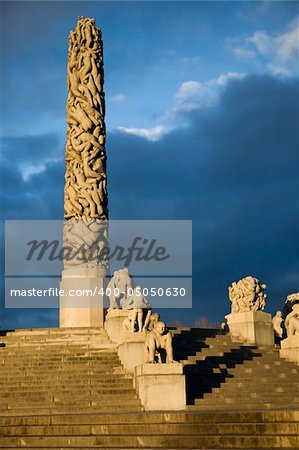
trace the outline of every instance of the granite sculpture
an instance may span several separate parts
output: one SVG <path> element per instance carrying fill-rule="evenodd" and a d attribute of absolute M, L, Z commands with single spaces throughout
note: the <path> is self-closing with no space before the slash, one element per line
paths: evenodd
<path fill-rule="evenodd" d="M 110 305 L 109 309 L 119 309 L 122 303 L 127 301 L 127 299 L 129 296 L 130 290 L 133 290 L 133 281 L 127 268 L 123 268 L 115 271 L 113 276 L 108 284 L 107 288 L 107 292 L 109 297 Z"/>
<path fill-rule="evenodd" d="M 72 257 L 68 254 L 64 259 L 64 268 L 82 267 L 95 268 L 99 266 L 108 267 L 108 263 L 100 252 L 107 242 L 108 232 L 103 223 L 108 220 L 108 205 L 105 144 L 106 139 L 105 118 L 105 97 L 103 89 L 104 78 L 103 69 L 103 47 L 100 30 L 95 26 L 95 20 L 79 16 L 76 28 L 69 33 L 68 62 L 67 135 L 65 159 L 66 165 L 64 199 L 65 218 L 66 222 L 64 228 L 64 247 L 73 248 L 79 257 Z"/>
<path fill-rule="evenodd" d="M 299 304 L 295 304 L 292 309 L 292 310 L 288 315 L 285 320 L 285 327 L 287 331 L 287 336 L 290 337 L 295 335 L 299 335 Z"/>
<path fill-rule="evenodd" d="M 266 288 L 266 284 L 261 284 L 258 279 L 251 276 L 248 276 L 236 282 L 233 282 L 231 286 L 228 287 L 230 302 L 231 300 L 231 312 L 235 313 L 251 311 L 259 311 L 264 309 L 266 304 L 265 300 L 267 296 L 264 292 Z"/>
<path fill-rule="evenodd" d="M 283 332 L 282 324 L 283 320 L 282 317 L 282 313 L 281 311 L 277 311 L 275 316 L 272 318 L 272 322 L 274 330 L 274 331 L 278 337 L 282 338 Z"/>
<path fill-rule="evenodd" d="M 103 66 L 103 47 L 100 30 L 95 26 L 95 20 L 86 18 L 80 16 L 75 30 L 70 32 L 68 54 L 68 72 L 67 129 L 65 191 L 65 218 L 90 221 L 94 219 L 107 220 L 108 216 L 107 205 L 108 201 L 106 179 L 106 155 L 105 148 L 106 132 L 104 119 L 105 113 L 105 98 L 103 88 L 104 79 Z"/>
<path fill-rule="evenodd" d="M 146 358 L 148 363 L 162 363 L 162 354 L 165 352 L 166 356 L 165 363 L 173 363 L 173 358 L 172 335 L 170 331 L 168 331 L 165 323 L 161 321 L 158 321 L 152 331 L 148 332 L 147 333 L 145 345 L 146 354 Z"/>

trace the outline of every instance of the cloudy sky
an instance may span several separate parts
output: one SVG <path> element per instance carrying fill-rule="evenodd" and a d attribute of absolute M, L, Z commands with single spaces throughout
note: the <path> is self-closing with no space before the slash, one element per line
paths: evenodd
<path fill-rule="evenodd" d="M 113 2 L 1 1 L 1 121 L 3 138 L 1 149 L 1 207 L 3 219 L 62 219 L 63 208 L 67 41 L 69 29 L 74 29 L 78 15 L 94 17 L 103 34 L 108 137 L 107 141 L 110 219 L 191 219 L 193 223 L 193 308 L 164 312 L 164 318 L 170 322 L 177 319 L 191 325 L 197 317 L 207 315 L 211 322 L 220 321 L 229 308 L 227 285 L 247 275 L 255 276 L 268 285 L 268 311 L 272 313 L 283 306 L 287 294 L 298 291 L 298 118 L 298 42 L 299 10 L 296 1 L 218 2 Z M 2 309 L 2 327 L 58 326 L 58 310 L 6 310 Z"/>

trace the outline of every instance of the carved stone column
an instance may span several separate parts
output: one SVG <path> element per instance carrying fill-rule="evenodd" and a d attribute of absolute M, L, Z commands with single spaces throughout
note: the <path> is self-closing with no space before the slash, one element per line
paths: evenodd
<path fill-rule="evenodd" d="M 100 30 L 96 27 L 94 19 L 79 17 L 75 30 L 69 33 L 68 61 L 67 137 L 66 146 L 66 166 L 64 200 L 65 217 L 64 232 L 64 246 L 67 250 L 64 257 L 64 269 L 60 288 L 65 292 L 60 297 L 60 327 L 68 327 L 103 326 L 103 296 L 100 292 L 103 288 L 109 264 L 101 256 L 101 251 L 107 241 L 108 235 L 108 207 L 105 141 L 106 137 L 105 122 L 105 101 L 103 89 L 103 48 Z"/>

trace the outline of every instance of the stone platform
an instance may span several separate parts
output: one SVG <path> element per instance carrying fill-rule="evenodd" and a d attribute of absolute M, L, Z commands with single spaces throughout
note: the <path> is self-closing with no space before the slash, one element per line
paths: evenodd
<path fill-rule="evenodd" d="M 299 446 L 299 434 L 298 367 L 280 358 L 276 349 L 257 348 L 233 341 L 229 335 L 218 334 L 217 330 L 181 329 L 174 330 L 174 358 L 181 361 L 186 378 L 187 411 L 177 412 L 145 412 L 134 388 L 132 377 L 123 368 L 117 354 L 117 344 L 110 342 L 104 329 L 89 328 L 60 329 L 21 330 L 4 333 L 0 339 L 0 448 L 70 449 L 101 448 L 109 449 L 165 448 L 170 449 L 227 448 L 295 448 Z"/>

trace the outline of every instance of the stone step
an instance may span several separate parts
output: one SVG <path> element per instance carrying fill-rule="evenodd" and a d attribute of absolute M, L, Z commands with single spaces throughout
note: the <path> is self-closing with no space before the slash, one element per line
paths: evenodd
<path fill-rule="evenodd" d="M 115 353 L 110 356 L 100 356 L 96 357 L 92 355 L 86 355 L 70 357 L 67 355 L 55 358 L 49 357 L 39 358 L 38 356 L 22 360 L 23 359 L 18 360 L 19 365 L 25 366 L 28 365 L 47 364 L 52 365 L 64 363 L 65 364 L 78 364 L 78 365 L 87 363 L 108 364 L 115 364 L 120 363 L 118 356 Z M 4 358 L 0 360 L 0 366 L 5 367 L 19 367 L 15 360 L 8 360 Z M 16 357 L 14 359 L 17 359 L 17 355 Z"/>
<path fill-rule="evenodd" d="M 251 367 L 257 367 L 262 366 L 267 368 L 267 367 L 271 368 L 275 367 L 280 368 L 280 367 L 285 368 L 290 368 L 298 370 L 295 364 L 286 361 L 282 359 L 272 359 L 274 360 L 267 359 L 263 357 L 264 358 L 249 360 L 244 362 L 244 366 Z"/>
<path fill-rule="evenodd" d="M 85 412 L 71 413 L 61 415 L 57 412 L 50 415 L 33 415 L 8 417 L 0 416 L 0 425 L 43 425 L 58 424 L 62 425 L 83 424 L 133 424 L 156 423 L 160 424 L 167 423 L 201 423 L 205 424 L 216 423 L 282 423 L 286 422 L 299 423 L 299 408 L 296 410 L 281 410 L 257 412 L 248 411 L 243 413 L 237 412 L 199 412 L 196 410 L 192 413 L 183 411 L 181 412 L 164 412 L 130 413 L 125 415 L 116 413 L 110 414 L 102 414 L 93 413 L 85 414 Z"/>
<path fill-rule="evenodd" d="M 109 339 L 106 333 L 99 333 L 95 332 L 89 333 L 65 332 L 63 333 L 35 334 L 30 333 L 26 334 L 21 334 L 15 333 L 3 335 L 0 336 L 0 340 L 11 341 L 17 341 L 21 342 L 28 341 L 39 341 L 61 339 L 59 340 L 66 339 L 104 339 L 109 340 Z"/>
<path fill-rule="evenodd" d="M 76 379 L 69 374 L 60 376 L 56 376 L 53 374 L 47 378 L 40 378 L 27 376 L 22 378 L 21 376 L 17 379 L 15 379 L 15 382 L 31 383 L 35 383 L 37 380 L 40 384 L 43 380 L 45 385 L 54 385 L 59 384 L 64 385 L 67 383 L 71 383 L 71 385 L 82 389 L 86 386 L 88 381 L 95 382 L 99 381 L 104 382 L 108 384 L 111 377 L 113 377 L 113 382 L 119 377 L 120 381 L 121 380 L 131 379 L 129 375 L 113 373 L 113 374 L 106 373 L 99 376 L 99 374 L 86 374 Z M 5 384 L 2 384 L 0 388 L 1 392 L 6 389 Z"/>
<path fill-rule="evenodd" d="M 56 382 L 51 384 L 46 384 L 41 381 L 38 385 L 35 381 L 34 385 L 31 383 L 21 383 L 14 385 L 10 384 L 2 389 L 0 385 L 0 392 L 4 392 L 8 393 L 11 392 L 16 393 L 20 392 L 25 392 L 26 390 L 34 392 L 43 390 L 46 391 L 52 390 L 53 392 L 58 391 L 64 392 L 65 390 L 84 389 L 99 390 L 97 391 L 111 389 L 109 390 L 117 389 L 132 388 L 132 379 L 121 379 L 117 378 L 112 381 L 102 382 L 100 381 L 90 382 L 90 380 L 84 381 L 83 379 L 81 384 L 77 384 L 68 382 L 62 383 L 57 384 Z"/>
<path fill-rule="evenodd" d="M 44 351 L 41 349 L 35 352 L 31 351 L 26 353 L 20 350 L 14 352 L 6 347 L 0 347 L 0 360 L 13 361 L 17 358 L 23 361 L 30 361 L 33 359 L 37 359 L 54 360 L 64 358 L 89 357 L 93 358 L 93 357 L 111 355 L 111 357 L 116 354 L 116 349 L 96 348 L 88 348 L 73 349 L 70 347 L 62 347 L 58 349 L 49 351 L 46 350 Z"/>
<path fill-rule="evenodd" d="M 106 361 L 95 361 L 86 359 L 88 360 L 82 361 L 78 361 L 78 364 L 74 361 L 59 361 L 51 363 L 47 362 L 32 362 L 28 364 L 23 364 L 20 362 L 19 366 L 15 365 L 13 366 L 9 364 L 0 364 L 1 373 L 10 373 L 8 372 L 17 373 L 25 369 L 31 371 L 38 370 L 51 370 L 64 369 L 77 370 L 75 369 L 84 370 L 88 367 L 101 370 L 107 369 L 111 369 L 114 367 L 121 367 L 121 364 L 119 360 L 113 361 L 107 359 Z"/>
<path fill-rule="evenodd" d="M 13 397 L 4 398 L 2 397 L 0 401 L 0 408 L 5 409 L 14 407 L 17 408 L 28 407 L 28 405 L 42 407 L 47 407 L 53 403 L 63 406 L 63 405 L 68 406 L 83 404 L 89 404 L 93 403 L 95 406 L 100 401 L 102 405 L 106 404 L 110 405 L 117 404 L 122 404 L 126 402 L 126 404 L 135 404 L 138 398 L 137 395 L 130 392 L 123 392 L 118 394 L 114 393 L 103 395 L 93 396 L 89 390 L 85 393 L 77 393 L 75 397 L 73 392 L 69 395 L 62 393 L 60 395 L 56 394 L 52 396 L 42 392 L 30 395 L 23 395 L 19 397 L 11 398 Z"/>
<path fill-rule="evenodd" d="M 55 404 L 50 407 L 34 407 L 30 406 L 21 408 L 0 409 L 0 417 L 15 416 L 22 416 L 56 414 L 69 414 L 74 412 L 74 410 L 79 414 L 85 415 L 94 414 L 98 414 L 119 413 L 126 414 L 128 413 L 142 411 L 143 407 L 139 404 L 129 405 L 103 405 L 105 406 L 98 405 L 92 406 L 88 404 L 76 404 L 74 409 L 74 406 L 68 406 Z"/>
<path fill-rule="evenodd" d="M 235 382 L 242 382 L 246 387 L 250 386 L 252 380 L 262 380 L 261 383 L 271 383 L 271 378 L 273 381 L 273 375 L 267 374 L 260 374 L 255 377 L 250 374 L 246 373 L 242 374 L 235 374 L 232 370 L 228 371 L 218 368 L 214 368 L 213 373 L 220 376 L 219 382 L 234 382 L 231 380 L 235 380 Z M 277 383 L 294 383 L 298 382 L 298 375 L 289 373 L 285 372 L 287 373 L 278 374 L 275 377 Z M 193 377 L 198 376 L 202 384 L 205 379 L 208 383 L 211 378 L 211 370 L 204 371 L 204 367 L 200 371 L 200 367 L 193 372 L 191 372 Z"/>
<path fill-rule="evenodd" d="M 0 352 L 4 354 L 14 354 L 25 355 L 45 353 L 46 354 L 50 354 L 54 352 L 58 353 L 67 352 L 79 352 L 86 351 L 86 347 L 88 347 L 87 351 L 100 351 L 113 352 L 116 348 L 116 344 L 109 342 L 97 340 L 98 341 L 90 340 L 78 343 L 64 340 L 60 343 L 51 343 L 47 342 L 47 346 L 44 345 L 44 343 L 21 346 L 15 345 L 16 343 L 9 345 L 2 345 L 0 348 Z M 102 341 L 108 348 L 102 348 Z"/>
<path fill-rule="evenodd" d="M 241 404 L 249 402 L 252 403 L 258 402 L 262 402 L 266 401 L 262 394 L 256 397 L 248 395 L 240 396 L 242 395 L 229 396 L 224 395 L 226 394 L 211 394 L 207 393 L 202 399 L 195 399 L 195 404 L 212 404 L 220 402 L 221 403 L 228 403 L 226 404 L 236 403 Z M 299 396 L 295 397 L 291 394 L 282 396 L 278 393 L 271 395 L 266 395 L 269 399 L 269 403 L 273 403 L 277 402 L 278 403 L 282 401 L 289 404 L 289 405 L 294 404 L 299 404 Z"/>
<path fill-rule="evenodd" d="M 235 389 L 239 387 L 243 387 L 247 388 L 250 386 L 260 386 L 264 389 L 267 386 L 272 386 L 273 388 L 281 386 L 288 386 L 290 385 L 289 381 L 285 378 L 283 378 L 276 380 L 276 377 L 273 381 L 273 375 L 272 378 L 262 377 L 256 380 L 251 378 L 251 383 L 249 380 L 242 378 L 226 378 L 221 385 L 223 387 L 227 385 L 231 386 Z M 296 386 L 299 387 L 298 377 L 295 377 L 295 381 L 292 381 L 292 386 Z"/>
<path fill-rule="evenodd" d="M 256 378 L 254 378 L 246 372 L 244 373 L 235 374 L 232 370 L 230 374 L 230 371 L 226 380 L 232 382 L 241 382 L 245 384 L 247 383 L 247 386 L 251 384 L 251 382 L 256 382 L 253 380 L 260 380 L 262 384 L 263 383 L 271 383 L 271 379 L 273 382 L 273 377 L 274 377 L 273 373 L 272 375 L 268 373 L 267 374 L 263 373 Z M 275 372 L 275 382 L 279 383 L 280 382 L 284 383 L 285 382 L 298 382 L 298 375 L 296 374 L 290 373 L 284 372 L 286 373 L 276 374 Z"/>
<path fill-rule="evenodd" d="M 32 381 L 30 382 L 40 381 L 44 380 L 45 384 L 48 381 L 51 385 L 51 380 L 64 381 L 73 381 L 77 383 L 83 380 L 94 379 L 100 379 L 106 382 L 111 377 L 127 378 L 124 369 L 116 368 L 111 370 L 100 370 L 96 369 L 81 371 L 76 370 L 73 375 L 69 371 L 65 370 L 47 372 L 43 372 L 39 373 L 38 371 L 34 372 L 27 371 L 23 373 L 19 371 L 18 375 L 14 374 L 11 375 L 13 382 Z M 8 380 L 9 380 L 9 373 L 2 376 Z M 5 383 L 1 385 L 5 387 Z"/>
<path fill-rule="evenodd" d="M 63 372 L 78 373 L 92 371 L 102 372 L 104 371 L 123 370 L 123 369 L 119 361 L 116 363 L 99 363 L 90 361 L 90 362 L 75 364 L 62 363 L 53 365 L 26 365 L 18 367 L 10 368 L 5 366 L 0 369 L 3 376 L 7 375 L 11 376 L 18 375 L 24 371 L 29 374 L 42 373 L 49 373 L 49 371 L 54 373 L 59 372 Z"/>
<path fill-rule="evenodd" d="M 23 398 L 34 398 L 37 396 L 44 396 L 45 398 L 60 397 L 66 398 L 70 397 L 73 398 L 75 391 L 66 386 L 64 390 L 58 388 L 52 389 L 44 389 L 39 391 L 30 389 L 26 390 L 22 390 L 11 392 L 5 392 L 1 394 L 1 398 L 6 400 L 6 399 Z M 125 387 L 120 389 L 118 385 L 113 388 L 108 387 L 103 389 L 89 388 L 83 390 L 78 394 L 76 394 L 76 398 L 80 398 L 80 396 L 100 396 L 104 398 L 113 395 L 130 395 L 136 397 L 136 392 L 131 385 L 131 387 Z"/>
<path fill-rule="evenodd" d="M 17 366 L 18 363 L 26 364 L 35 363 L 51 363 L 53 364 L 59 362 L 83 362 L 87 360 L 91 360 L 96 362 L 109 361 L 119 361 L 117 354 L 110 352 L 112 353 L 100 354 L 101 355 L 88 354 L 88 353 L 80 355 L 59 355 L 55 356 L 40 355 L 32 356 L 29 358 L 23 358 L 19 356 L 17 362 L 15 359 L 15 355 L 3 358 L 1 358 L 1 352 L 0 355 L 0 365 L 5 364 L 6 366 L 9 365 L 12 367 Z"/>
<path fill-rule="evenodd" d="M 66 342 L 62 345 L 57 343 L 57 344 L 50 345 L 50 348 L 47 348 L 46 353 L 48 354 L 53 353 L 57 353 L 57 351 L 65 351 L 74 352 L 78 351 L 101 350 L 105 351 L 110 350 L 112 351 L 117 349 L 117 345 L 113 343 L 95 343 L 91 342 L 75 346 L 74 343 Z M 25 345 L 21 347 L 19 344 L 10 344 L 6 346 L 2 346 L 0 341 L 0 352 L 2 353 L 15 351 L 16 355 L 20 353 L 29 355 L 33 354 L 37 354 L 40 352 L 44 352 L 44 348 L 47 347 L 45 343 L 40 345 L 32 344 Z"/>
<path fill-rule="evenodd" d="M 287 393 L 295 395 L 298 392 L 299 384 L 290 386 L 286 384 L 284 387 L 280 386 L 276 387 L 266 385 L 265 387 L 256 385 L 257 386 L 250 386 L 250 390 L 240 392 L 240 388 L 238 389 L 234 386 L 224 384 L 218 388 L 212 387 L 212 394 L 217 394 L 221 393 L 227 395 L 245 396 L 258 395 L 265 394 L 263 395 L 279 394 L 283 394 Z"/>
<path fill-rule="evenodd" d="M 68 341 L 64 340 L 63 342 L 52 342 L 32 343 L 30 342 L 22 344 L 18 342 L 12 343 L 6 343 L 0 341 L 1 351 L 2 352 L 15 350 L 16 352 L 20 352 L 24 353 L 26 351 L 28 355 L 32 352 L 43 351 L 44 346 L 50 346 L 47 348 L 47 352 L 55 351 L 55 348 L 62 349 L 82 350 L 85 349 L 101 349 L 101 348 L 106 350 L 111 349 L 116 349 L 116 344 L 110 342 L 102 341 L 86 341 L 81 343 L 72 341 Z"/>
<path fill-rule="evenodd" d="M 252 375 L 254 377 L 264 376 L 268 376 L 273 378 L 273 374 L 275 373 L 275 378 L 277 378 L 281 376 L 283 378 L 284 376 L 288 377 L 291 375 L 293 375 L 298 378 L 299 373 L 295 369 L 291 370 L 283 370 L 271 368 L 268 369 L 264 368 L 253 368 L 237 367 L 232 372 L 234 376 L 248 376 L 248 374 Z"/>
<path fill-rule="evenodd" d="M 163 424 L 151 423 L 140 424 L 127 424 L 123 425 L 115 424 L 108 424 L 102 425 L 98 424 L 82 425 L 52 425 L 40 426 L 36 425 L 26 426 L 0 426 L 0 436 L 95 436 L 107 435 L 112 436 L 139 435 L 137 434 L 150 435 L 207 435 L 207 425 L 198 423 L 191 424 L 173 423 L 167 423 Z M 286 422 L 284 423 L 245 423 L 241 424 L 231 423 L 209 424 L 209 435 L 286 435 L 294 435 L 299 434 L 299 423 Z"/>
<path fill-rule="evenodd" d="M 112 350 L 108 349 L 106 350 L 94 348 L 87 349 L 77 348 L 73 349 L 69 346 L 64 346 L 66 347 L 56 348 L 56 351 L 47 351 L 47 346 L 43 351 L 41 350 L 36 352 L 32 351 L 28 351 L 24 352 L 19 349 L 14 351 L 5 347 L 1 347 L 0 350 L 1 359 L 12 360 L 17 356 L 22 360 L 29 360 L 32 358 L 37 358 L 46 359 L 50 358 L 54 360 L 63 357 L 68 357 L 72 358 L 81 357 L 88 357 L 86 356 L 103 358 L 106 357 L 112 357 L 117 355 L 116 351 L 113 348 Z"/>
<path fill-rule="evenodd" d="M 19 335 L 41 335 L 39 334 L 45 335 L 58 334 L 73 333 L 84 334 L 84 335 L 88 334 L 92 334 L 94 333 L 107 335 L 105 328 L 95 327 L 72 327 L 58 328 L 55 327 L 51 328 L 31 328 L 27 329 L 5 330 L 0 331 L 8 335 Z"/>
<path fill-rule="evenodd" d="M 30 358 L 30 360 L 22 360 L 18 361 L 19 365 L 14 362 L 1 359 L 0 365 L 2 371 L 5 367 L 14 368 L 23 367 L 25 366 L 47 365 L 53 366 L 61 364 L 61 363 L 72 366 L 72 365 L 76 365 L 76 360 L 67 356 L 62 356 L 56 360 L 49 358 L 40 359 L 38 358 Z M 87 356 L 78 357 L 77 364 L 78 366 L 88 364 L 96 364 L 100 365 L 107 364 L 121 364 L 119 358 L 115 355 L 111 355 L 111 357 L 107 357 L 107 356 L 95 358 L 87 355 Z"/>
<path fill-rule="evenodd" d="M 32 373 L 39 372 L 37 373 L 46 372 L 52 370 L 53 372 L 62 371 L 66 372 L 67 371 L 76 372 L 80 373 L 85 371 L 90 370 L 101 372 L 109 370 L 112 371 L 115 369 L 121 369 L 122 367 L 119 361 L 113 362 L 108 361 L 99 363 L 94 361 L 82 361 L 77 364 L 74 362 L 70 363 L 68 362 L 64 362 L 53 364 L 38 364 L 32 363 L 29 365 L 21 365 L 21 363 L 19 367 L 7 367 L 6 365 L 0 366 L 1 371 L 1 375 L 9 374 L 13 375 L 15 374 L 22 373 L 25 369 L 27 373 Z"/>
<path fill-rule="evenodd" d="M 25 436 L 21 437 L 3 437 L 0 441 L 0 445 L 8 448 L 17 447 L 29 447 L 52 448 L 63 447 L 68 448 L 72 447 L 81 449 L 86 448 L 145 448 L 149 449 L 154 448 L 168 448 L 187 449 L 210 448 L 295 448 L 299 446 L 299 438 L 293 435 L 285 436 L 236 436 L 232 435 L 220 436 L 215 436 L 211 435 L 201 436 L 194 435 L 172 436 L 165 435 L 161 436 L 152 436 L 139 434 L 136 436 L 131 435 L 125 436 L 97 436 L 73 437 L 63 436 L 29 437 Z"/>
<path fill-rule="evenodd" d="M 104 342 L 109 342 L 108 336 L 103 334 L 76 334 L 68 333 L 70 334 L 58 335 L 45 335 L 37 336 L 27 335 L 19 336 L 15 335 L 7 336 L 0 336 L 0 341 L 3 342 L 18 343 L 26 345 L 26 344 L 31 342 L 35 344 L 47 342 L 62 342 L 66 341 L 68 342 L 73 341 L 78 343 L 89 340 L 95 342 L 95 341 Z"/>
<path fill-rule="evenodd" d="M 93 386 L 101 385 L 105 386 L 117 383 L 127 384 L 132 382 L 132 377 L 126 374 L 122 375 L 112 374 L 107 376 L 99 378 L 91 375 L 86 379 L 80 379 L 74 380 L 66 378 L 65 384 L 69 386 L 78 386 L 95 385 Z M 35 379 L 34 385 L 32 385 L 32 380 L 30 379 L 26 380 L 24 377 L 20 380 L 10 380 L 9 383 L 5 380 L 1 380 L 0 389 L 13 389 L 25 386 L 25 387 L 30 386 L 36 388 L 52 386 L 54 385 L 57 386 L 64 384 L 62 383 L 57 384 L 57 381 L 62 381 L 59 377 L 51 378 L 45 381 L 45 378 Z"/>
<path fill-rule="evenodd" d="M 292 409 L 297 410 L 299 407 L 299 403 L 290 404 L 290 402 L 271 403 L 266 401 L 259 403 L 250 401 L 246 403 L 228 403 L 224 402 L 208 403 L 201 399 L 196 399 L 197 403 L 194 405 L 188 405 L 187 408 L 188 411 L 194 411 L 192 410 L 201 411 L 251 411 L 278 410 L 284 410 L 282 409 L 290 410 Z"/>
<path fill-rule="evenodd" d="M 21 344 L 25 342 L 44 342 L 59 341 L 63 342 L 65 340 L 76 340 L 74 341 L 89 340 L 87 339 L 93 340 L 97 339 L 105 341 L 110 341 L 107 335 L 92 333 L 94 334 L 84 334 L 68 333 L 63 334 L 49 335 L 20 335 L 0 336 L 1 342 L 20 342 Z"/>
<path fill-rule="evenodd" d="M 272 393 L 249 393 L 242 395 L 235 395 L 231 393 L 220 392 L 219 394 L 215 393 L 209 394 L 211 393 L 204 394 L 203 398 L 197 398 L 194 403 L 203 401 L 206 403 L 222 402 L 231 403 L 236 403 L 240 404 L 245 402 L 269 402 L 278 404 L 282 401 L 286 403 L 288 401 L 290 405 L 294 403 L 299 403 L 299 396 L 295 397 L 296 394 L 298 395 L 298 390 L 295 394 L 292 392 L 270 394 Z"/>
<path fill-rule="evenodd" d="M 28 405 L 42 407 L 47 407 L 53 403 L 63 406 L 79 405 L 79 403 L 86 404 L 93 403 L 95 406 L 101 400 L 102 405 L 107 404 L 111 405 L 114 404 L 122 404 L 126 402 L 126 404 L 135 404 L 138 398 L 136 394 L 131 392 L 111 393 L 104 395 L 92 395 L 91 391 L 81 393 L 77 393 L 75 397 L 73 392 L 69 395 L 62 393 L 53 395 L 41 392 L 26 395 L 26 394 L 16 397 L 7 397 L 5 398 L 1 397 L 0 404 L 0 408 L 5 409 L 14 407 L 17 408 L 21 408 Z"/>

